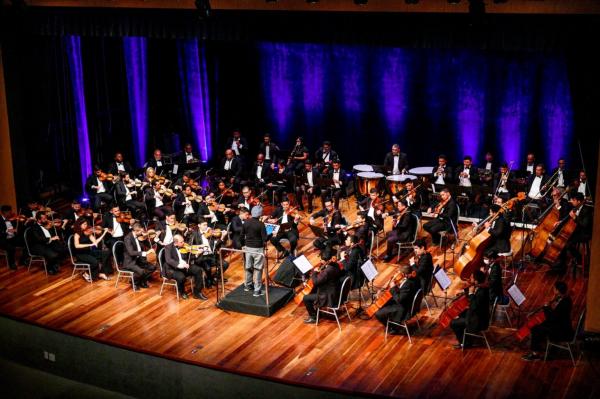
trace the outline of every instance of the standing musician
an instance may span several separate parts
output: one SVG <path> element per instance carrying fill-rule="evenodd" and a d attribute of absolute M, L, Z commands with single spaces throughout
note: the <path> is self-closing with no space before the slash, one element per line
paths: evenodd
<path fill-rule="evenodd" d="M 407 155 L 401 152 L 400 146 L 397 144 L 393 144 L 390 152 L 386 154 L 383 164 L 386 172 L 395 175 L 403 173 L 408 169 Z"/>
<path fill-rule="evenodd" d="M 111 194 L 112 186 L 112 182 L 106 180 L 102 177 L 103 173 L 100 167 L 96 165 L 94 168 L 94 173 L 87 178 L 86 185 L 86 191 L 88 194 L 95 210 L 99 209 L 102 201 L 106 203 L 112 202 L 113 198 Z"/>
<path fill-rule="evenodd" d="M 266 133 L 263 137 L 263 141 L 259 147 L 259 154 L 263 154 L 264 163 L 268 166 L 273 163 L 277 163 L 278 155 L 280 151 L 279 147 L 273 142 L 272 142 L 270 134 Z"/>
<path fill-rule="evenodd" d="M 311 325 L 316 323 L 317 308 L 321 307 L 334 307 L 339 296 L 340 286 L 340 278 L 342 267 L 335 256 L 334 258 L 329 254 L 321 254 L 321 261 L 313 270 L 311 278 L 313 283 L 313 289 L 311 293 L 304 296 L 303 301 L 308 313 L 308 317 L 303 322 Z"/>
<path fill-rule="evenodd" d="M 105 280 L 110 280 L 108 275 L 112 273 L 112 267 L 109 260 L 110 256 L 110 251 L 106 249 L 102 249 L 102 241 L 109 229 L 103 228 L 101 234 L 96 237 L 94 229 L 89 226 L 87 219 L 81 218 L 74 224 L 73 247 L 74 257 L 80 262 L 86 263 L 90 265 L 91 276 L 86 271 L 82 276 L 88 283 L 98 278 Z"/>
<path fill-rule="evenodd" d="M 500 167 L 498 172 L 494 174 L 493 187 L 495 193 L 499 196 L 506 200 L 511 197 L 513 191 L 512 184 L 514 179 L 514 175 L 512 171 L 509 171 L 508 165 L 504 162 Z"/>
<path fill-rule="evenodd" d="M 497 305 L 507 305 L 509 302 L 509 297 L 505 295 L 502 277 L 502 267 L 497 252 L 490 252 L 484 255 L 483 262 L 487 268 L 490 299 L 490 304 L 496 302 Z M 482 271 L 486 270 L 482 267 Z"/>
<path fill-rule="evenodd" d="M 183 191 L 179 191 L 173 203 L 173 206 L 176 213 L 176 218 L 181 221 L 185 224 L 196 221 L 196 215 L 198 211 L 199 205 L 199 200 L 203 198 L 193 192 L 191 186 L 186 185 Z"/>
<path fill-rule="evenodd" d="M 193 148 L 191 144 L 187 142 L 184 146 L 183 152 L 180 156 L 178 162 L 178 164 L 183 166 L 184 165 L 194 164 L 199 162 L 199 156 L 193 152 Z"/>
<path fill-rule="evenodd" d="M 430 234 L 432 238 L 432 245 L 437 245 L 440 241 L 440 232 L 444 231 L 447 232 L 454 232 L 457 227 L 456 225 L 459 216 L 457 206 L 448 189 L 444 188 L 441 192 L 441 201 L 434 210 L 436 217 L 423 225 L 424 230 Z M 432 209 L 428 208 L 428 213 L 431 213 Z"/>
<path fill-rule="evenodd" d="M 225 156 L 221 162 L 221 177 L 230 185 L 235 185 L 239 184 L 242 171 L 242 163 L 239 158 L 236 157 L 234 151 L 231 149 L 227 149 L 225 152 Z"/>
<path fill-rule="evenodd" d="M 319 176 L 319 172 L 317 168 L 313 167 L 310 160 L 306 160 L 304 163 L 304 168 L 297 181 L 298 183 L 295 189 L 296 195 L 296 201 L 300 211 L 304 211 L 303 200 L 303 194 L 306 194 L 308 202 L 308 213 L 312 213 L 313 209 L 313 199 L 315 195 L 320 195 L 320 189 L 316 184 L 316 180 Z M 323 198 L 321 196 L 322 203 L 324 204 Z"/>
<path fill-rule="evenodd" d="M 560 190 L 564 191 L 571 181 L 572 180 L 570 172 L 566 169 L 566 160 L 563 158 L 559 158 L 557 167 L 552 170 L 552 175 L 557 174 L 557 181 L 556 185 Z"/>
<path fill-rule="evenodd" d="M 405 265 L 400 267 L 400 271 L 389 281 L 389 288 L 392 295 L 392 299 L 388 301 L 385 305 L 374 314 L 379 322 L 386 326 L 388 318 L 392 321 L 400 323 L 410 317 L 410 313 L 414 297 L 418 289 L 418 283 L 415 279 L 415 275 L 409 266 Z M 394 324 L 389 330 L 389 334 L 394 335 L 399 335 L 400 331 Z"/>
<path fill-rule="evenodd" d="M 293 212 L 290 208 L 289 199 L 285 198 L 281 201 L 280 206 L 276 207 L 268 219 L 267 218 L 268 223 L 279 224 L 280 227 L 276 235 L 271 237 L 270 241 L 277 250 L 279 259 L 284 258 L 295 253 L 299 238 L 298 223 L 301 217 L 297 212 Z M 289 251 L 284 248 L 281 243 L 281 239 L 287 239 L 290 244 L 290 249 Z"/>
<path fill-rule="evenodd" d="M 493 154 L 488 151 L 485 155 L 484 161 L 482 164 L 483 168 L 480 169 L 480 179 L 482 185 L 491 186 L 493 182 L 494 171 L 496 170 L 496 164 L 494 161 Z"/>
<path fill-rule="evenodd" d="M 123 241 L 125 236 L 129 233 L 131 224 L 135 223 L 135 219 L 131 218 L 129 224 L 121 219 L 121 211 L 118 205 L 113 204 L 109 212 L 103 216 L 102 225 L 103 228 L 108 229 L 108 235 L 104 239 L 104 244 L 111 250 L 115 242 L 119 241 Z"/>
<path fill-rule="evenodd" d="M 493 222 L 486 221 L 484 225 L 491 237 L 491 241 L 485 252 L 489 254 L 494 253 L 508 253 L 511 251 L 510 240 L 512 230 L 509 222 L 501 211 Z M 489 215 L 492 216 L 499 212 L 501 208 L 501 206 L 497 204 L 491 204 L 489 210 Z"/>
<path fill-rule="evenodd" d="M 321 172 L 326 174 L 331 167 L 334 160 L 339 158 L 337 153 L 331 149 L 331 142 L 325 140 L 322 145 L 315 153 L 315 165 Z"/>
<path fill-rule="evenodd" d="M 579 178 L 574 181 L 573 185 L 576 189 L 576 191 L 583 194 L 586 200 L 591 198 L 591 190 L 588 183 L 587 178 L 586 172 L 582 169 L 579 173 Z"/>
<path fill-rule="evenodd" d="M 248 144 L 246 138 L 241 137 L 241 133 L 240 129 L 235 128 L 232 132 L 232 136 L 228 139 L 226 147 L 227 150 L 231 150 L 237 159 L 238 157 L 242 165 L 244 164 L 247 159 L 248 151 Z"/>
<path fill-rule="evenodd" d="M 476 167 L 472 163 L 472 156 L 466 155 L 463 159 L 463 164 L 455 169 L 455 179 L 461 187 L 466 187 L 471 188 L 473 185 L 478 184 L 478 176 L 476 172 Z"/>
<path fill-rule="evenodd" d="M 121 174 L 121 178 L 115 185 L 115 189 L 117 197 L 117 201 L 121 204 L 123 204 L 138 218 L 142 220 L 146 218 L 146 207 L 144 203 L 137 200 L 137 192 L 135 182 L 130 179 L 130 174 L 126 172 Z"/>
<path fill-rule="evenodd" d="M 148 254 L 155 251 L 151 248 L 146 250 L 142 247 L 142 243 L 149 246 L 149 237 L 145 235 L 144 231 L 140 223 L 134 223 L 131 232 L 125 236 L 124 241 L 125 249 L 124 254 L 123 269 L 134 272 L 134 284 L 136 287 L 149 288 L 148 281 L 151 277 L 153 272 L 156 270 L 156 266 L 149 263 L 147 259 Z"/>
<path fill-rule="evenodd" d="M 255 162 L 252 168 L 251 173 L 248 180 L 250 185 L 251 185 L 258 191 L 263 191 L 270 180 L 274 170 L 270 166 L 276 164 L 276 161 L 272 163 L 267 163 L 265 157 L 262 153 L 259 153 Z"/>
<path fill-rule="evenodd" d="M 582 193 L 576 192 L 571 194 L 570 203 L 572 208 L 569 212 L 567 217 L 572 219 L 575 222 L 576 226 L 567 243 L 561 253 L 558 266 L 551 270 L 563 275 L 566 272 L 568 263 L 566 258 L 569 252 L 577 264 L 581 264 L 582 259 L 582 255 L 577 249 L 578 244 L 588 243 L 591 239 L 593 226 L 593 208 L 584 205 L 585 198 Z"/>
<path fill-rule="evenodd" d="M 356 235 L 347 235 L 345 239 L 344 245 L 340 250 L 340 260 L 343 266 L 344 276 L 352 276 L 352 289 L 356 289 L 363 286 L 365 278 L 364 274 L 360 268 L 362 265 L 365 258 L 366 251 L 364 239 Z"/>
<path fill-rule="evenodd" d="M 187 276 L 192 276 L 194 281 L 193 294 L 193 298 L 204 300 L 208 299 L 202 292 L 203 281 L 202 268 L 190 260 L 189 254 L 186 262 L 185 255 L 182 255 L 180 251 L 184 246 L 185 242 L 181 235 L 177 234 L 173 237 L 173 242 L 165 247 L 165 274 L 170 278 L 176 280 L 179 292 L 184 300 L 189 298 L 185 291 L 185 281 Z"/>
<path fill-rule="evenodd" d="M 528 184 L 527 189 L 528 195 L 527 195 L 530 200 L 540 201 L 543 199 L 542 195 L 544 194 L 542 190 L 550 178 L 545 174 L 544 166 L 542 164 L 538 164 L 535 168 L 534 174 L 530 175 L 528 179 Z"/>
<path fill-rule="evenodd" d="M 296 176 L 302 169 L 304 164 L 309 158 L 309 150 L 304 144 L 303 138 L 300 136 L 296 138 L 295 145 L 290 154 L 287 161 L 287 164 L 291 169 Z"/>
<path fill-rule="evenodd" d="M 454 349 L 461 349 L 465 331 L 471 333 L 477 333 L 486 330 L 489 325 L 489 315 L 490 311 L 489 300 L 489 287 L 485 284 L 486 280 L 486 274 L 480 270 L 475 270 L 470 279 L 470 286 L 464 289 L 464 294 L 468 295 L 469 303 L 469 307 L 457 318 L 452 320 L 450 325 L 456 336 L 458 343 L 454 345 Z M 472 346 L 469 336 L 464 337 L 465 344 L 465 348 Z"/>
<path fill-rule="evenodd" d="M 245 285 L 244 289 L 246 292 L 253 290 L 253 297 L 264 295 L 264 290 L 262 290 L 262 276 L 265 260 L 264 250 L 267 240 L 267 235 L 265 225 L 259 219 L 262 215 L 262 207 L 258 206 L 252 209 L 251 214 L 252 217 L 246 220 L 243 224 L 242 232 L 244 237 L 245 246 L 242 248 L 246 251 L 245 256 Z"/>
<path fill-rule="evenodd" d="M 56 234 L 56 230 L 52 226 L 52 222 L 48 219 L 45 212 L 38 211 L 35 216 L 36 223 L 32 225 L 28 238 L 28 242 L 31 254 L 43 256 L 46 262 L 48 274 L 54 275 L 58 273 L 59 269 L 59 265 L 62 260 L 67 254 L 68 250 L 64 244 L 60 241 L 60 237 Z"/>
<path fill-rule="evenodd" d="M 445 155 L 442 154 L 438 156 L 438 166 L 433 168 L 432 172 L 431 181 L 436 185 L 445 185 L 450 183 L 453 175 L 451 167 L 447 165 L 447 159 Z"/>
<path fill-rule="evenodd" d="M 531 328 L 531 351 L 523 356 L 522 360 L 531 361 L 541 358 L 540 352 L 543 350 L 543 346 L 547 339 L 555 341 L 570 341 L 573 337 L 574 332 L 572 328 L 571 320 L 572 300 L 568 293 L 568 289 L 565 281 L 557 281 L 553 286 L 554 296 L 551 302 L 544 305 L 543 310 L 545 317 L 545 321 Z"/>
<path fill-rule="evenodd" d="M 431 290 L 431 281 L 434 269 L 433 260 L 432 255 L 427 250 L 426 239 L 417 239 L 413 245 L 414 256 L 410 258 L 409 263 L 412 268 L 416 273 L 416 277 L 419 287 L 423 289 L 423 293 L 426 294 Z"/>
<path fill-rule="evenodd" d="M 394 258 L 394 254 L 398 246 L 398 242 L 409 242 L 414 235 L 416 227 L 415 219 L 409 210 L 407 202 L 404 199 L 396 203 L 396 210 L 393 214 L 392 230 L 389 231 L 387 235 L 387 244 L 386 255 L 384 259 L 385 262 L 389 262 Z"/>
<path fill-rule="evenodd" d="M 536 165 L 536 161 L 535 154 L 531 152 L 529 154 L 528 152 L 526 159 L 526 163 L 524 164 L 523 171 L 526 176 L 529 176 L 535 174 Z"/>
<path fill-rule="evenodd" d="M 274 173 L 270 174 L 270 178 L 267 184 L 268 191 L 274 194 L 274 205 L 280 202 L 285 197 L 286 197 L 291 188 L 293 176 L 293 170 L 285 164 L 285 160 L 279 159 L 276 167 L 271 163 Z M 268 193 L 267 197 L 271 197 Z"/>
<path fill-rule="evenodd" d="M 17 270 L 16 260 L 15 262 L 16 247 L 23 247 L 24 245 L 22 235 L 18 235 L 17 226 L 19 222 L 17 217 L 12 213 L 12 209 L 10 205 L 2 205 L 0 208 L 0 248 L 4 249 L 7 255 L 8 267 L 12 270 Z M 25 266 L 26 251 L 22 251 L 20 263 Z"/>
<path fill-rule="evenodd" d="M 384 214 L 382 202 L 379 196 L 378 190 L 375 188 L 371 188 L 368 197 L 364 198 L 359 204 L 359 209 L 366 213 L 365 217 L 367 224 L 371 229 L 371 230 L 376 233 L 384 228 Z"/>
<path fill-rule="evenodd" d="M 153 153 L 153 157 L 148 161 L 145 163 L 144 168 L 152 168 L 154 172 L 160 175 L 164 172 L 166 168 L 166 164 L 162 158 L 162 153 L 160 149 L 155 149 Z"/>
<path fill-rule="evenodd" d="M 335 207 L 339 209 L 339 202 L 341 196 L 345 195 L 346 191 L 347 182 L 346 173 L 341 167 L 341 163 L 338 158 L 334 158 L 330 166 L 327 167 L 328 173 L 325 175 L 329 178 L 332 179 L 333 183 L 331 186 L 322 189 L 321 194 L 321 198 L 324 203 L 324 198 L 333 198 L 335 205 Z"/>
<path fill-rule="evenodd" d="M 109 173 L 115 176 L 124 173 L 130 174 L 133 173 L 133 169 L 129 162 L 125 161 L 121 152 L 116 152 L 114 157 L 114 161 L 109 165 L 108 169 L 108 173 Z"/>
<path fill-rule="evenodd" d="M 235 249 L 241 249 L 244 244 L 243 229 L 243 225 L 246 220 L 250 217 L 250 209 L 243 207 L 239 209 L 239 214 L 233 217 L 231 221 L 230 232 L 230 236 L 232 243 L 232 247 Z"/>
<path fill-rule="evenodd" d="M 165 215 L 172 212 L 171 206 L 166 205 L 167 198 L 165 196 L 168 192 L 165 187 L 165 186 L 161 184 L 159 180 L 155 180 L 152 186 L 146 188 L 145 193 L 146 202 L 149 214 L 154 215 L 159 219 L 164 219 Z"/>
<path fill-rule="evenodd" d="M 314 246 L 322 252 L 326 250 L 331 251 L 333 247 L 340 244 L 343 240 L 340 230 L 346 223 L 346 222 L 341 213 L 335 208 L 331 199 L 326 199 L 324 208 L 310 216 L 310 224 L 315 226 L 315 219 L 321 217 L 323 218 L 323 228 L 325 235 L 322 237 L 318 237 L 313 243 Z"/>

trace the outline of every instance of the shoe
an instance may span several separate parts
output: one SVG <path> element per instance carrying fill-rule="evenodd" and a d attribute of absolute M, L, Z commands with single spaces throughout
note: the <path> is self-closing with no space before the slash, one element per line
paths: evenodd
<path fill-rule="evenodd" d="M 9 268 L 14 271 L 17 270 L 17 265 L 9 265 Z"/>
<path fill-rule="evenodd" d="M 244 289 L 245 292 L 254 291 L 253 286 L 251 285 L 246 285 L 245 284 Z"/>
<path fill-rule="evenodd" d="M 395 256 L 390 256 L 386 255 L 383 259 L 384 263 L 385 261 L 386 263 L 391 261 L 394 257 Z"/>
<path fill-rule="evenodd" d="M 149 288 L 149 284 L 148 286 L 147 282 L 143 281 L 144 282 L 140 282 L 138 285 L 138 287 L 145 288 Z"/>
<path fill-rule="evenodd" d="M 210 279 L 206 281 L 206 288 L 210 288 L 214 285 L 214 281 L 211 279 Z"/>
<path fill-rule="evenodd" d="M 181 294 L 181 298 L 184 300 L 188 300 L 189 298 L 189 297 L 186 293 L 182 293 L 184 294 Z"/>
<path fill-rule="evenodd" d="M 316 319 L 312 317 L 309 317 L 303 321 L 306 324 L 316 324 Z"/>
<path fill-rule="evenodd" d="M 393 328 L 395 329 L 389 329 L 388 331 L 388 335 L 402 335 L 401 330 L 397 329 Z"/>
<path fill-rule="evenodd" d="M 254 291 L 253 296 L 255 297 L 259 297 L 265 294 L 264 290 L 260 290 L 258 291 Z"/>
<path fill-rule="evenodd" d="M 204 294 L 200 292 L 201 293 L 195 293 L 193 294 L 193 298 L 203 300 L 205 301 L 209 299 L 204 295 Z"/>
<path fill-rule="evenodd" d="M 89 283 L 93 281 L 92 280 L 89 274 L 87 273 L 83 273 L 82 276 L 85 281 Z"/>
<path fill-rule="evenodd" d="M 458 344 L 454 344 L 453 347 L 455 349 L 460 349 L 462 348 L 462 344 L 460 343 L 456 343 Z"/>
<path fill-rule="evenodd" d="M 529 353 L 522 356 L 522 360 L 528 361 L 532 361 L 537 360 L 541 358 L 540 356 L 532 352 Z"/>
<path fill-rule="evenodd" d="M 111 278 L 106 275 L 107 274 L 101 273 L 99 274 L 99 278 L 107 281 L 111 280 Z"/>

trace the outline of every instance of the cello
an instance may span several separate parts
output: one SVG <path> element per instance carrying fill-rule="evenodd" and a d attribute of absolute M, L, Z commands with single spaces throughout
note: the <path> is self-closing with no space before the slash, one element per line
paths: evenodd
<path fill-rule="evenodd" d="M 455 273 L 463 280 L 467 280 L 479 266 L 483 257 L 485 250 L 489 245 L 491 240 L 491 236 L 487 229 L 484 229 L 468 241 L 464 248 L 464 252 L 455 263 L 454 268 Z M 485 222 L 493 222 L 502 213 L 508 209 L 512 209 L 517 201 L 522 201 L 525 197 L 525 193 L 519 193 L 517 197 L 511 199 L 502 205 L 500 209 L 492 216 L 487 218 L 477 226 L 474 231 L 478 231 Z"/>
<path fill-rule="evenodd" d="M 559 220 L 560 215 L 559 211 L 554 203 L 542 214 L 539 225 L 534 230 L 534 237 L 531 244 L 531 249 L 529 253 L 533 258 L 537 258 L 543 254 L 546 249 L 549 239 L 556 228 L 554 227 Z M 559 202 L 569 190 L 568 189 L 558 198 Z"/>
<path fill-rule="evenodd" d="M 386 287 L 383 291 L 378 297 L 368 308 L 366 312 L 367 316 L 370 318 L 380 309 L 384 307 L 393 297 L 390 286 L 391 282 L 394 281 L 395 285 L 399 285 L 403 277 L 401 272 L 398 272 L 390 279 L 386 285 Z"/>
<path fill-rule="evenodd" d="M 556 262 L 562 251 L 567 244 L 571 236 L 577 227 L 577 224 L 573 218 L 568 215 L 566 223 L 562 227 L 556 236 L 550 234 L 549 241 L 550 241 L 544 254 L 543 261 L 551 265 L 552 265 Z"/>

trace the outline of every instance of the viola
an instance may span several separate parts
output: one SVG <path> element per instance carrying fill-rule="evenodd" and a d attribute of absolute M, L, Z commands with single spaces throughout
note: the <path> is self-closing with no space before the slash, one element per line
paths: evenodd
<path fill-rule="evenodd" d="M 314 282 L 312 278 L 313 273 L 317 272 L 318 273 L 322 271 L 328 265 L 333 262 L 337 262 L 337 257 L 333 256 L 329 261 L 325 262 L 321 262 L 314 267 L 309 278 L 305 283 L 304 287 L 298 292 L 294 298 L 294 302 L 299 305 L 303 302 L 303 298 L 308 295 L 313 291 L 314 287 Z"/>
<path fill-rule="evenodd" d="M 393 297 L 390 286 L 393 280 L 396 286 L 400 284 L 404 276 L 399 272 L 398 272 L 390 279 L 386 285 L 386 288 L 382 291 L 378 297 L 369 307 L 366 312 L 366 313 L 369 318 L 373 317 L 377 311 L 385 306 Z"/>

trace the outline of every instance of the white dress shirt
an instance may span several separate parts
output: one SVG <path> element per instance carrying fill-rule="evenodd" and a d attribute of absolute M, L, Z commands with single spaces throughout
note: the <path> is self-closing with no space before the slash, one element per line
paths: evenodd
<path fill-rule="evenodd" d="M 106 192 L 106 190 L 102 181 L 97 177 L 97 193 L 102 193 Z"/>
<path fill-rule="evenodd" d="M 393 158 L 393 169 L 392 174 L 400 174 L 399 165 L 399 155 L 395 155 Z"/>
<path fill-rule="evenodd" d="M 124 166 L 122 162 L 118 162 L 116 163 L 117 169 L 118 171 L 125 172 L 125 170 Z"/>
<path fill-rule="evenodd" d="M 341 181 L 340 176 L 340 170 L 334 170 L 333 173 L 333 180 L 336 181 Z M 340 183 L 334 182 L 334 184 L 336 188 L 340 188 Z"/>
<path fill-rule="evenodd" d="M 4 219 L 7 231 L 7 239 L 11 239 L 15 236 L 14 232 L 11 232 L 8 230 L 13 229 L 13 226 L 10 220 Z"/>
<path fill-rule="evenodd" d="M 116 217 L 113 216 L 113 228 L 112 237 L 114 238 L 118 238 L 123 237 L 124 234 L 121 226 L 119 222 L 118 223 Z"/>
<path fill-rule="evenodd" d="M 230 170 L 231 168 L 231 166 L 233 159 L 230 159 L 226 160 L 224 167 L 224 170 Z"/>
<path fill-rule="evenodd" d="M 256 177 L 259 179 L 262 179 L 262 172 L 263 166 L 261 165 L 257 165 L 256 173 Z"/>
<path fill-rule="evenodd" d="M 158 191 L 154 190 L 155 206 L 156 207 L 164 206 L 163 205 L 162 197 L 161 195 Z"/>
<path fill-rule="evenodd" d="M 530 190 L 528 194 L 528 197 L 532 199 L 537 199 L 541 198 L 540 189 L 541 187 L 542 177 L 538 176 L 536 176 L 533 181 Z"/>
<path fill-rule="evenodd" d="M 270 146 L 268 145 L 266 146 L 265 147 L 265 152 L 264 156 L 266 160 L 270 160 Z"/>

